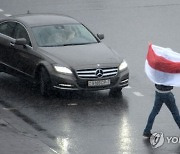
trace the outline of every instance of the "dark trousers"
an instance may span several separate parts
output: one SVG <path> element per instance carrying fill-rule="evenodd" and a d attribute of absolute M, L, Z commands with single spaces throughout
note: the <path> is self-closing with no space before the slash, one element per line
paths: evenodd
<path fill-rule="evenodd" d="M 151 130 L 156 116 L 159 112 L 163 104 L 164 102 L 170 111 L 175 121 L 179 128 L 180 130 L 180 118 L 179 111 L 176 105 L 174 95 L 173 96 L 172 92 L 164 93 L 160 93 L 156 91 L 155 98 L 155 100 L 153 108 L 149 116 L 147 124 L 144 130 L 144 132 L 149 133 L 150 133 Z"/>

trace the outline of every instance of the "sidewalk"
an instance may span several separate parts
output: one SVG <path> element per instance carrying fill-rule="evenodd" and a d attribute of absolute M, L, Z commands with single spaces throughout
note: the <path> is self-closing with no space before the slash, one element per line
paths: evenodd
<path fill-rule="evenodd" d="M 36 136 L 36 131 L 27 124 L 22 120 L 18 117 L 13 114 L 10 110 L 11 109 L 4 108 L 0 103 L 0 154 L 56 154 L 50 147 L 38 139 L 37 134 Z"/>

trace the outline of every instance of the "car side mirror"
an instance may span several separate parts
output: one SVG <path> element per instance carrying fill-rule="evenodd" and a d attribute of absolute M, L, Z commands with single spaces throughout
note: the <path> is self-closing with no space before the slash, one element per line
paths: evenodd
<path fill-rule="evenodd" d="M 27 41 L 25 38 L 19 38 L 15 40 L 15 44 L 18 45 L 26 45 Z"/>
<path fill-rule="evenodd" d="M 97 34 L 97 36 L 100 40 L 104 39 L 104 34 Z"/>

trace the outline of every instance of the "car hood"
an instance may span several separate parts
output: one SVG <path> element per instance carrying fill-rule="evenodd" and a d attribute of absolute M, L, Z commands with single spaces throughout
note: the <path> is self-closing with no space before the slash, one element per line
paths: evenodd
<path fill-rule="evenodd" d="M 99 64 L 101 65 L 116 64 L 120 64 L 122 60 L 116 52 L 112 50 L 102 43 L 96 43 L 98 44 L 75 45 L 71 46 L 51 47 L 41 47 L 41 50 L 43 50 L 43 53 L 55 62 L 55 63 L 60 64 L 64 63 L 65 64 L 71 67 L 77 67 L 95 65 Z"/>

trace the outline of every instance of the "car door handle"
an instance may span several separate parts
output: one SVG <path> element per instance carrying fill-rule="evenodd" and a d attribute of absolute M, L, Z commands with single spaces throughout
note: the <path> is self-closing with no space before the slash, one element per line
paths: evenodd
<path fill-rule="evenodd" d="M 10 41 L 10 46 L 13 47 L 15 46 L 15 44 L 11 42 Z"/>

